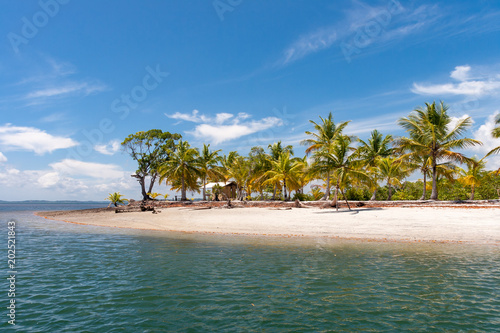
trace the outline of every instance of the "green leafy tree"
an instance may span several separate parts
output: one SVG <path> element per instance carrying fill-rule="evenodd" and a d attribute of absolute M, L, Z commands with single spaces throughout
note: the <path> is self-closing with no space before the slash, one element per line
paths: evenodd
<path fill-rule="evenodd" d="M 196 188 L 197 180 L 201 173 L 197 165 L 199 153 L 197 149 L 191 147 L 187 141 L 181 141 L 175 146 L 175 150 L 169 152 L 169 159 L 159 166 L 160 183 L 165 181 L 173 185 L 173 189 L 180 189 L 181 193 L 181 201 L 187 201 L 186 193 L 187 189 L 191 189 Z"/>
<path fill-rule="evenodd" d="M 218 154 L 221 150 L 217 150 L 213 151 L 210 150 L 210 144 L 204 144 L 201 152 L 199 156 L 197 164 L 199 169 L 203 187 L 203 200 L 206 201 L 206 185 L 208 179 L 218 180 L 223 178 L 223 174 L 222 169 L 219 164 L 220 158 Z"/>
<path fill-rule="evenodd" d="M 412 170 L 406 166 L 402 160 L 392 157 L 386 157 L 378 160 L 378 172 L 381 178 L 387 182 L 388 191 L 388 195 L 387 200 L 392 200 L 392 186 L 401 184 L 401 180 L 405 178 L 410 174 Z"/>
<path fill-rule="evenodd" d="M 141 187 L 141 192 L 144 201 L 151 199 L 148 193 L 151 193 L 154 185 L 159 175 L 158 170 L 159 166 L 169 160 L 169 153 L 173 151 L 175 146 L 175 142 L 181 138 L 181 134 L 172 134 L 168 132 L 163 132 L 158 129 L 153 129 L 146 132 L 142 131 L 128 136 L 121 144 L 122 146 L 138 164 L 138 168 L 133 176 L 137 179 Z M 146 185 L 147 177 L 149 177 L 149 184 L 146 191 Z"/>
<path fill-rule="evenodd" d="M 314 125 L 314 132 L 308 131 L 304 132 L 310 137 L 302 141 L 301 144 L 308 146 L 305 153 L 308 155 L 313 152 L 319 151 L 323 151 L 327 148 L 331 147 L 333 143 L 338 137 L 342 135 L 344 128 L 348 125 L 349 121 L 343 122 L 339 124 L 335 124 L 331 111 L 327 117 L 323 119 L 320 115 L 321 123 L 317 123 L 312 120 L 308 121 Z M 315 170 L 323 173 L 326 177 L 326 187 L 324 197 L 321 199 L 328 200 L 330 193 L 330 178 L 332 170 L 327 167 L 325 168 Z"/>
<path fill-rule="evenodd" d="M 287 193 L 287 189 L 298 188 L 301 175 L 303 169 L 303 165 L 301 160 L 295 160 L 291 159 L 290 153 L 283 151 L 279 156 L 277 161 L 272 161 L 271 163 L 272 165 L 271 170 L 267 171 L 266 174 L 267 179 L 265 183 L 276 184 L 282 185 L 283 189 L 284 196 L 284 200 L 289 200 L 290 189 Z"/>
<path fill-rule="evenodd" d="M 492 136 L 495 138 L 500 138 L 500 114 L 497 114 L 495 121 L 496 125 L 496 126 L 492 131 Z M 500 153 L 500 146 L 497 147 L 493 149 L 486 155 L 487 157 L 493 154 L 497 154 Z"/>
<path fill-rule="evenodd" d="M 382 158 L 389 157 L 394 153 L 394 149 L 390 147 L 393 140 L 392 136 L 390 135 L 383 136 L 378 130 L 373 130 L 367 142 L 359 139 L 360 145 L 357 150 L 358 157 L 363 163 L 367 172 L 373 179 L 373 193 L 370 199 L 375 201 L 377 189 L 378 161 Z"/>
<path fill-rule="evenodd" d="M 291 155 L 293 155 L 293 147 L 292 145 L 288 145 L 284 147 L 282 145 L 281 141 L 277 141 L 279 142 L 271 144 L 268 147 L 269 151 L 268 158 L 269 163 L 268 164 L 270 169 L 273 162 L 277 162 L 280 157 L 282 153 L 287 152 Z M 277 188 L 280 184 L 276 183 L 271 185 L 275 186 L 274 187 L 273 195 L 272 200 L 276 199 Z"/>
<path fill-rule="evenodd" d="M 444 160 L 462 162 L 466 160 L 463 154 L 453 151 L 456 149 L 462 149 L 481 144 L 481 142 L 470 138 L 461 138 L 472 124 L 470 117 L 465 118 L 458 121 L 454 128 L 448 128 L 452 120 L 448 113 L 448 107 L 442 102 L 438 105 L 434 102 L 431 104 L 427 103 L 425 108 L 420 107 L 416 109 L 407 117 L 399 119 L 398 123 L 409 133 L 409 137 L 402 137 L 397 140 L 398 144 L 402 150 L 407 150 L 422 156 L 428 156 L 430 159 L 430 166 L 432 177 L 432 192 L 430 198 L 432 200 L 438 200 L 438 189 L 437 185 L 438 169 L 439 162 Z"/>
<path fill-rule="evenodd" d="M 487 178 L 488 174 L 485 170 L 486 162 L 483 158 L 479 160 L 473 157 L 467 161 L 467 170 L 461 169 L 460 170 L 461 177 L 457 180 L 461 183 L 471 188 L 470 200 L 474 200 L 475 196 L 475 192 L 476 188 L 480 186 L 486 178 Z"/>
<path fill-rule="evenodd" d="M 113 192 L 115 193 L 109 193 L 109 196 L 104 200 L 106 200 L 110 201 L 110 205 L 113 204 L 116 208 L 118 205 L 119 204 L 125 204 L 128 200 L 123 198 L 125 197 L 118 192 Z"/>

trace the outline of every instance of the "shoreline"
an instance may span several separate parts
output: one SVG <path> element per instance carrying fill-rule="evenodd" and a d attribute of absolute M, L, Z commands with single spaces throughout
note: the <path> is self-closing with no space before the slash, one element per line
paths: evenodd
<path fill-rule="evenodd" d="M 107 208 L 73 211 L 38 212 L 34 214 L 47 219 L 77 224 L 107 227 L 173 232 L 179 232 L 189 234 L 259 236 L 263 237 L 336 239 L 372 242 L 435 243 L 447 243 L 500 245 L 500 205 L 494 204 L 483 207 L 471 207 L 439 205 L 428 207 L 355 207 L 350 211 L 342 207 L 337 213 L 335 209 L 276 207 L 244 207 L 238 203 L 231 209 L 210 206 L 206 203 L 200 204 L 191 203 L 181 207 L 157 207 L 158 213 L 134 211 L 130 210 L 126 212 L 117 214 L 114 208 Z"/>

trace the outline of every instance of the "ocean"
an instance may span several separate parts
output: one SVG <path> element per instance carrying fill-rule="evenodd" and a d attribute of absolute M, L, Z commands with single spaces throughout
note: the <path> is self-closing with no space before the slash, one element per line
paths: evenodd
<path fill-rule="evenodd" d="M 39 332 L 347 332 L 359 331 L 386 332 L 460 331 L 493 332 L 500 329 L 500 250 L 498 246 L 453 244 L 379 243 L 315 239 L 304 240 L 237 236 L 210 236 L 87 226 L 48 220 L 33 215 L 34 211 L 106 207 L 104 203 L 4 203 L 0 204 L 1 240 L 4 244 L 3 284 L 0 331 Z M 8 252 L 9 240 L 15 240 L 15 253 Z"/>

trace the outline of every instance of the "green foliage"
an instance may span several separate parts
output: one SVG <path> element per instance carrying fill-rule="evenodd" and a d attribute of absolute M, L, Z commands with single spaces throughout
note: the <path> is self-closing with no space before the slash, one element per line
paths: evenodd
<path fill-rule="evenodd" d="M 123 194 L 122 196 L 119 192 L 115 192 L 113 193 L 109 193 L 109 196 L 106 198 L 104 199 L 110 201 L 110 204 L 113 204 L 116 208 L 118 205 L 119 204 L 125 204 L 128 200 L 123 198 Z"/>
<path fill-rule="evenodd" d="M 348 200 L 361 201 L 365 201 L 369 200 L 372 194 L 371 192 L 370 194 L 369 188 L 365 186 L 361 187 L 357 186 L 359 187 L 349 187 L 345 192 L 345 196 L 346 196 Z"/>

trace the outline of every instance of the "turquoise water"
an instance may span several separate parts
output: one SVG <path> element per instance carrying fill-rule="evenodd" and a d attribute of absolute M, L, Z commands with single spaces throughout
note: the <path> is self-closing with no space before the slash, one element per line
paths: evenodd
<path fill-rule="evenodd" d="M 498 247 L 442 244 L 400 244 L 327 241 L 322 240 L 292 241 L 288 239 L 200 236 L 84 226 L 46 220 L 33 215 L 29 206 L 22 210 L 12 210 L 0 205 L 3 240 L 7 243 L 7 221 L 15 219 L 17 233 L 16 330 L 20 332 L 236 332 L 408 331 L 498 331 L 500 324 L 500 251 Z M 13 329 L 7 322 L 7 281 L 2 296 L 1 332 Z M 71 209 L 76 205 L 60 205 L 57 209 Z M 55 208 L 41 205 L 35 209 Z"/>

